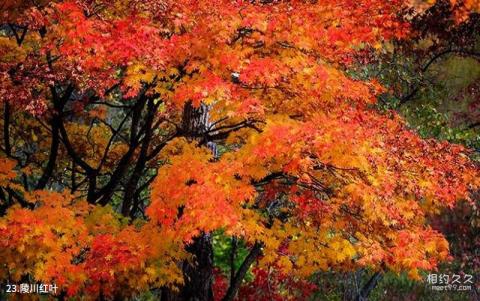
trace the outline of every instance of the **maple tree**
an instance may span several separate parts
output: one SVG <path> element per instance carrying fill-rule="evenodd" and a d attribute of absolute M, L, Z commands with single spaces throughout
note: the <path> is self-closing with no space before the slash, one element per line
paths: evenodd
<path fill-rule="evenodd" d="M 82 297 L 86 300 L 121 300 L 158 288 L 163 300 L 239 300 L 300 300 L 315 289 L 306 279 L 318 270 L 351 270 L 364 266 L 376 271 L 407 271 L 410 277 L 418 279 L 420 270 L 433 270 L 449 256 L 448 244 L 443 235 L 428 224 L 427 217 L 455 205 L 460 200 L 470 201 L 470 193 L 479 187 L 478 168 L 465 147 L 418 136 L 393 109 L 383 112 L 377 109 L 377 96 L 386 91 L 376 80 L 360 81 L 348 75 L 348 71 L 356 62 L 370 58 L 392 41 L 410 40 L 416 33 L 410 15 L 433 3 L 407 3 L 396 1 L 191 1 L 82 0 L 76 1 L 7 1 L 0 5 L 0 98 L 3 106 L 0 172 L 0 279 L 13 282 L 29 279 L 60 285 L 59 299 Z M 233 263 L 237 255 L 236 242 L 241 241 L 247 252 L 238 267 L 233 264 L 228 279 L 214 270 L 212 236 L 217 230 L 232 238 L 231 254 Z M 455 25 L 467 22 L 470 11 L 479 9 L 477 1 L 452 1 Z M 253 264 L 254 283 L 241 286 Z"/>

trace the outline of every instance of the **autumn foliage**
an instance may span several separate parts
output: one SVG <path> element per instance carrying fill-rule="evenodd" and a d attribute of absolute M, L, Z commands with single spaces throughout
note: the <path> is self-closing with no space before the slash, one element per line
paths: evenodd
<path fill-rule="evenodd" d="M 397 0 L 255 1 L 85 0 L 67 1 L 7 1 L 0 5 L 0 101 L 3 107 L 0 170 L 0 281 L 19 282 L 26 279 L 59 285 L 61 298 L 82 296 L 86 300 L 113 299 L 122 300 L 157 288 L 170 296 L 190 300 L 195 293 L 205 299 L 232 300 L 237 293 L 239 300 L 302 300 L 316 289 L 307 281 L 317 270 L 353 270 L 364 266 L 376 271 L 406 271 L 412 278 L 420 279 L 419 271 L 433 270 L 449 256 L 449 246 L 443 235 L 428 224 L 428 217 L 471 197 L 470 193 L 480 186 L 478 168 L 469 157 L 470 151 L 462 146 L 420 138 L 395 111 L 377 109 L 377 96 L 386 91 L 376 80 L 362 81 L 348 75 L 349 67 L 381 50 L 388 42 L 408 39 L 416 34 L 409 22 L 412 10 L 421 13 L 427 3 L 409 3 Z M 250 252 L 244 262 L 247 270 L 239 268 L 228 277 L 205 262 L 198 263 L 211 244 L 211 234 L 218 231 L 242 241 Z M 466 21 L 470 12 L 480 7 L 475 1 L 452 2 L 456 24 Z M 198 273 L 201 265 L 205 278 L 192 281 L 189 273 Z M 207 293 L 192 288 L 202 280 Z M 248 272 L 254 281 L 240 285 Z"/>

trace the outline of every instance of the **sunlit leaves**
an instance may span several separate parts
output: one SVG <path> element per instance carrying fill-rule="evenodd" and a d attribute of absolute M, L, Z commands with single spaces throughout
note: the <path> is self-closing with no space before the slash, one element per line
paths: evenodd
<path fill-rule="evenodd" d="M 42 191 L 36 191 L 28 196 L 29 201 L 38 203 L 34 211 L 14 206 L 0 222 L 1 248 L 0 254 L 7 264 L 1 267 L 0 278 L 18 281 L 25 275 L 30 274 L 38 281 L 53 282 L 65 288 L 69 296 L 85 294 L 94 301 L 100 294 L 110 297 L 116 295 L 128 296 L 136 292 L 146 290 L 151 284 L 170 285 L 182 281 L 177 267 L 172 264 L 173 256 L 183 257 L 182 252 L 171 244 L 176 240 L 172 237 L 168 245 L 149 238 L 145 234 L 153 235 L 157 230 L 146 225 L 140 230 L 122 223 L 121 218 L 108 207 L 102 208 L 89 206 L 83 201 L 77 201 L 71 195 Z M 167 238 L 168 234 L 161 235 L 157 233 L 158 237 Z"/>

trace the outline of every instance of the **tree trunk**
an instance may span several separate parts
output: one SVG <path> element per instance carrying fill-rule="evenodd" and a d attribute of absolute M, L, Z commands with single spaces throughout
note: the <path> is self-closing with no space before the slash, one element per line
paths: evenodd
<path fill-rule="evenodd" d="M 185 301 L 209 301 L 213 300 L 213 254 L 212 237 L 210 233 L 203 233 L 194 239 L 192 243 L 185 249 L 193 255 L 193 260 L 184 262 L 182 267 L 185 281 L 184 285 L 180 290 L 178 300 Z M 202 139 L 209 126 L 209 117 L 208 106 L 202 105 L 196 109 L 189 103 L 187 103 L 184 108 L 182 124 L 182 129 L 185 136 L 190 139 Z M 169 295 L 170 300 L 174 300 Z M 210 141 L 202 141 L 207 143 Z"/>
<path fill-rule="evenodd" d="M 185 279 L 185 284 L 180 293 L 181 300 L 190 301 L 208 301 L 213 300 L 213 291 L 212 287 L 213 283 L 213 254 L 212 239 L 210 234 L 201 234 L 200 236 L 195 238 L 193 243 L 187 247 L 187 251 L 193 254 L 194 257 L 192 262 L 185 261 L 183 265 L 183 271 Z"/>
<path fill-rule="evenodd" d="M 383 276 L 380 272 L 375 272 L 369 280 L 362 288 L 358 295 L 356 296 L 355 301 L 367 301 L 369 296 L 371 292 L 377 285 Z"/>
<path fill-rule="evenodd" d="M 236 296 L 244 278 L 252 264 L 262 252 L 262 243 L 256 242 L 245 259 L 244 260 L 232 279 L 229 287 L 225 295 L 221 301 L 233 301 Z"/>

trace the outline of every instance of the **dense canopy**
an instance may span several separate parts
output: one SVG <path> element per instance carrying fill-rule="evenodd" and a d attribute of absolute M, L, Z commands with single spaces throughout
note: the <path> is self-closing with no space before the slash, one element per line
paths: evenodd
<path fill-rule="evenodd" d="M 278 300 L 295 300 L 297 287 L 307 294 L 315 288 L 303 282 L 320 270 L 354 270 L 365 266 L 375 271 L 404 271 L 417 280 L 421 270 L 433 270 L 449 256 L 449 246 L 443 235 L 428 224 L 427 217 L 470 197 L 480 184 L 478 166 L 470 159 L 471 151 L 460 145 L 420 137 L 395 110 L 379 110 L 377 98 L 388 90 L 376 80 L 361 80 L 348 73 L 352 66 L 367 61 L 394 42 L 412 39 L 418 34 L 410 22 L 429 9 L 433 1 L 367 0 L 284 1 L 98 0 L 58 1 L 5 1 L 0 6 L 0 102 L 5 111 L 0 121 L 3 129 L 0 158 L 0 281 L 7 282 L 33 281 L 58 284 L 61 298 L 84 296 L 82 300 L 123 299 L 156 289 L 173 300 L 232 300 L 236 294 L 247 296 L 250 288 L 241 285 L 252 264 L 258 287 L 268 271 L 276 270 L 278 283 L 289 283 L 286 292 L 277 296 Z M 233 238 L 249 251 L 241 265 L 232 271 L 229 284 L 216 281 L 213 295 L 212 236 L 216 233 Z M 480 4 L 471 0 L 450 2 L 452 26 L 460 26 Z"/>

